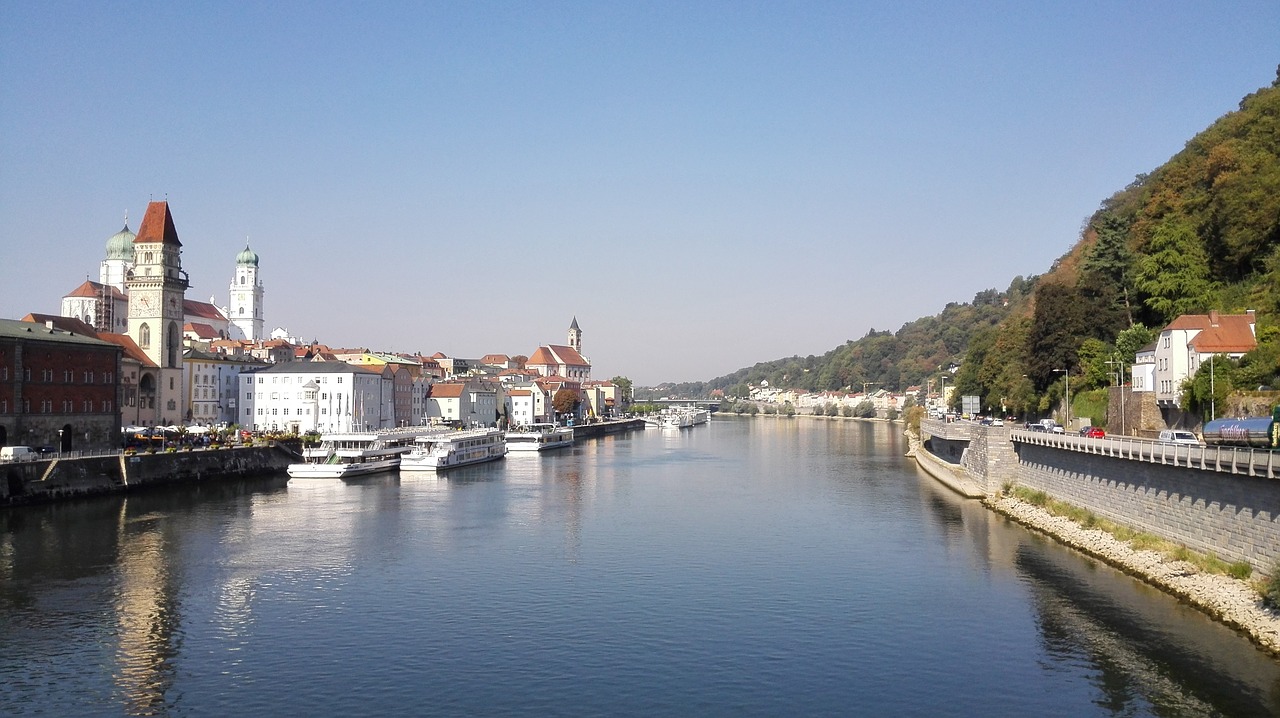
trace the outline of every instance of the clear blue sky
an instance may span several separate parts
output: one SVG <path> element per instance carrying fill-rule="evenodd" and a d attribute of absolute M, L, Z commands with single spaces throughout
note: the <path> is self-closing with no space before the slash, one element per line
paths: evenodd
<path fill-rule="evenodd" d="M 61 296 L 98 271 L 106 239 L 120 228 L 125 210 L 135 231 L 149 198 L 169 199 L 196 298 L 226 303 L 235 256 L 248 237 L 262 259 L 267 323 L 331 344 L 476 357 L 489 352 L 530 354 L 540 343 L 561 343 L 575 314 L 597 377 L 627 375 L 638 383 L 708 379 L 764 360 L 823 352 L 872 328 L 889 329 L 1022 275 L 1042 273 L 1076 241 L 1082 222 L 1107 196 L 1175 154 L 1191 136 L 1275 78 L 1280 58 L 1280 2 L 1113 2 L 245 3 L 27 2 L 0 2 L 0 317 L 57 311 Z"/>

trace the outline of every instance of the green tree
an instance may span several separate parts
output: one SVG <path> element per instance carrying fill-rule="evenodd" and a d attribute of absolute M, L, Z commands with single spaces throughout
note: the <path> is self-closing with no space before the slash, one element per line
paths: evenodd
<path fill-rule="evenodd" d="M 1223 355 L 1215 355 L 1201 363 L 1194 375 L 1184 380 L 1182 387 L 1181 404 L 1183 409 L 1198 414 L 1208 420 L 1213 415 L 1221 416 L 1227 406 L 1226 398 L 1236 388 L 1237 362 Z"/>
<path fill-rule="evenodd" d="M 1115 347 L 1121 361 L 1127 364 L 1132 364 L 1136 359 L 1137 352 L 1155 340 L 1160 333 L 1139 323 L 1120 332 L 1115 338 Z"/>
<path fill-rule="evenodd" d="M 1204 310 L 1210 303 L 1214 287 L 1210 279 L 1207 254 L 1192 228 L 1183 219 L 1170 217 L 1155 228 L 1147 254 L 1138 261 L 1134 284 L 1146 295 L 1145 305 L 1159 317 L 1161 324 L 1166 323 L 1180 315 Z"/>
<path fill-rule="evenodd" d="M 633 383 L 629 378 L 622 376 L 615 376 L 609 381 L 619 388 L 619 401 L 624 407 L 632 402 L 633 398 L 632 389 L 633 391 Z"/>
<path fill-rule="evenodd" d="M 1082 371 L 1081 376 L 1073 381 L 1079 381 L 1075 385 L 1081 391 L 1110 385 L 1113 372 L 1112 365 L 1106 362 L 1112 361 L 1115 353 L 1112 347 L 1095 338 L 1088 338 L 1082 343 L 1078 353 L 1080 367 Z"/>
<path fill-rule="evenodd" d="M 1132 326 L 1134 322 L 1129 297 L 1133 256 L 1128 247 L 1129 222 L 1113 212 L 1104 209 L 1094 217 L 1092 227 L 1096 235 L 1096 241 L 1083 262 L 1081 288 L 1091 288 L 1100 295 L 1099 309 L 1108 313 L 1122 312 L 1127 325 Z"/>
<path fill-rule="evenodd" d="M 1045 390 L 1055 380 L 1055 371 L 1061 369 L 1073 369 L 1077 361 L 1077 350 L 1087 333 L 1087 322 L 1080 303 L 1072 291 L 1062 284 L 1041 284 L 1036 291 L 1036 302 L 1031 326 L 1028 333 L 1027 374 L 1038 390 Z"/>
<path fill-rule="evenodd" d="M 876 415 L 876 410 L 873 403 L 869 400 L 862 400 L 854 409 L 854 415 L 863 418 L 874 418 Z"/>

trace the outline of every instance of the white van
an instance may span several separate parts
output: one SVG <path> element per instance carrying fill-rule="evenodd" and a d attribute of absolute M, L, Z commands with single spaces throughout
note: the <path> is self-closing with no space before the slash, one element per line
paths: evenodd
<path fill-rule="evenodd" d="M 1159 435 L 1158 442 L 1165 444 L 1172 444 L 1198 446 L 1202 445 L 1199 439 L 1193 432 L 1182 430 L 1162 430 Z"/>
<path fill-rule="evenodd" d="M 6 446 L 0 448 L 0 463 L 11 463 L 27 461 L 31 461 L 38 458 L 38 453 L 30 447 L 26 446 Z"/>

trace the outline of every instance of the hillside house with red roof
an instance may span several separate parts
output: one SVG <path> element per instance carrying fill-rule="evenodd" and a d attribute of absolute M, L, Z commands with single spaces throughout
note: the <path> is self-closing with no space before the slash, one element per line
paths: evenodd
<path fill-rule="evenodd" d="M 1239 358 L 1257 346 L 1255 313 L 1250 309 L 1246 314 L 1236 315 L 1219 314 L 1216 310 L 1204 315 L 1182 315 L 1163 329 L 1157 339 L 1155 351 L 1154 387 L 1157 404 L 1163 407 L 1176 407 L 1180 405 L 1183 381 L 1194 376 L 1202 363 L 1214 355 L 1225 355 L 1231 358 Z"/>

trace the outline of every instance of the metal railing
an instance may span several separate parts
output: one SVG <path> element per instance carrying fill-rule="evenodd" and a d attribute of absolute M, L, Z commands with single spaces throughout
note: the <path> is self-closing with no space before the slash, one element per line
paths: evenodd
<path fill-rule="evenodd" d="M 1165 443 L 1133 437 L 1118 437 L 1090 438 L 1067 434 L 1055 434 L 1014 428 L 1009 434 L 1012 442 L 1055 448 L 1128 460 L 1207 471 L 1272 479 L 1280 478 L 1280 452 L 1249 447 L 1207 446 Z"/>

